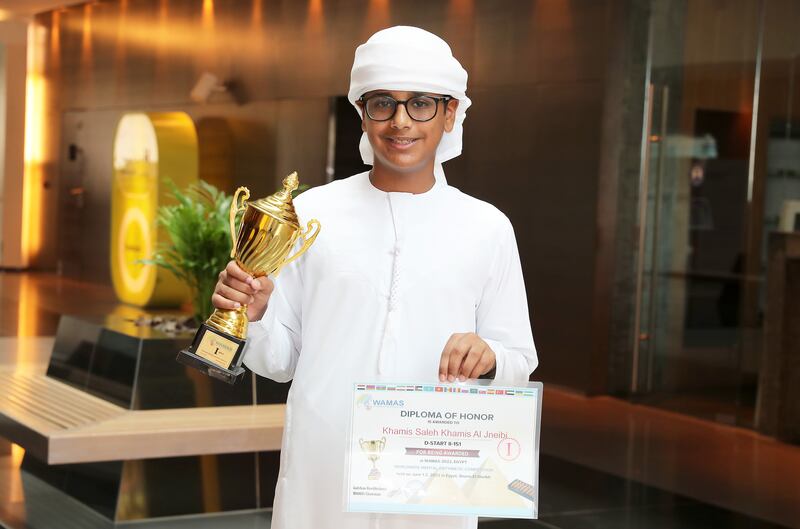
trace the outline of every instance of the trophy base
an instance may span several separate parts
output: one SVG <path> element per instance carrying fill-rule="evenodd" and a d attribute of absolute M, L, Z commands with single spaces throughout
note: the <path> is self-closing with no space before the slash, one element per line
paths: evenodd
<path fill-rule="evenodd" d="M 210 363 L 204 359 L 194 354 L 187 349 L 179 351 L 176 360 L 180 363 L 196 369 L 213 378 L 220 380 L 229 384 L 235 384 L 245 372 L 244 368 L 240 366 L 232 370 L 219 367 Z"/>
<path fill-rule="evenodd" d="M 241 366 L 242 360 L 242 352 L 247 341 L 216 330 L 204 323 L 197 332 L 190 347 L 179 352 L 175 359 L 180 363 L 196 369 L 211 377 L 230 384 L 236 383 L 246 370 Z"/>

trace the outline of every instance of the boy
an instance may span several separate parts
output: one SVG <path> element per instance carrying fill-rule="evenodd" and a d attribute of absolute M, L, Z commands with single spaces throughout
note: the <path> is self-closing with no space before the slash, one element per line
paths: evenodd
<path fill-rule="evenodd" d="M 268 278 L 252 279 L 232 261 L 221 274 L 213 299 L 215 307 L 231 309 L 247 303 L 250 322 L 245 363 L 254 372 L 280 382 L 294 380 L 288 398 L 280 469 L 273 514 L 274 529 L 476 528 L 476 517 L 376 515 L 342 512 L 344 457 L 353 381 L 385 376 L 400 380 L 463 380 L 489 374 L 506 383 L 524 383 L 537 365 L 517 247 L 510 221 L 498 210 L 447 185 L 441 163 L 460 154 L 462 125 L 470 101 L 465 94 L 467 75 L 443 40 L 418 28 L 396 27 L 378 32 L 356 50 L 349 97 L 362 118 L 361 155 L 373 170 L 306 191 L 294 202 L 300 219 L 318 218 L 323 228 L 309 252 L 284 269 L 275 283 Z"/>

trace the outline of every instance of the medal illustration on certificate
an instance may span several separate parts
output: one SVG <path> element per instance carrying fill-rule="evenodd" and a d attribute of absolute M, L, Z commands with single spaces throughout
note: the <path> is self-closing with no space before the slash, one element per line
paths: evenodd
<path fill-rule="evenodd" d="M 541 383 L 532 383 L 519 387 L 496 386 L 489 381 L 476 381 L 464 384 L 434 384 L 360 383 L 355 385 L 345 473 L 345 511 L 354 512 L 460 515 L 472 515 L 517 518 L 536 518 L 538 510 L 538 448 L 541 405 Z"/>

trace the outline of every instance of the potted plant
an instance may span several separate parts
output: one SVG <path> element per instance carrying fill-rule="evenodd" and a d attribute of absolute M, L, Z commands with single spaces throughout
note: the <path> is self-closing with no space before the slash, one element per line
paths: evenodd
<path fill-rule="evenodd" d="M 211 299 L 220 272 L 229 261 L 232 243 L 229 228 L 229 214 L 232 196 L 201 180 L 181 191 L 170 182 L 176 203 L 159 207 L 158 221 L 168 234 L 171 242 L 160 246 L 151 259 L 143 261 L 166 269 L 188 285 L 191 291 L 194 318 L 198 324 L 208 318 L 214 310 Z"/>

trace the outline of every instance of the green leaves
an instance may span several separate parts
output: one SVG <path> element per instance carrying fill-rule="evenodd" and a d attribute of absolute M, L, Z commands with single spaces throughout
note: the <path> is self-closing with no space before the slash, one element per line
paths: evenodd
<path fill-rule="evenodd" d="M 232 197 L 201 180 L 181 192 L 171 181 L 167 182 L 176 201 L 174 205 L 160 206 L 158 213 L 158 223 L 168 234 L 170 242 L 160 245 L 152 259 L 143 261 L 167 269 L 191 288 L 195 317 L 200 321 L 207 319 L 213 311 L 211 300 L 219 272 L 223 270 L 230 258 L 231 244 L 228 218 Z"/>

